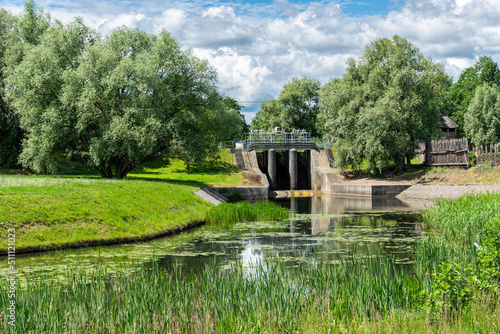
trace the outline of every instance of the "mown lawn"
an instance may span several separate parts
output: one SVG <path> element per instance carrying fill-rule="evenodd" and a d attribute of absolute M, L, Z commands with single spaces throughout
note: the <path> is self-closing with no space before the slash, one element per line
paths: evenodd
<path fill-rule="evenodd" d="M 203 186 L 234 186 L 240 183 L 242 179 L 238 170 L 231 166 L 231 157 L 227 149 L 221 153 L 221 159 L 208 161 L 202 164 L 192 166 L 189 170 L 182 161 L 176 160 L 171 161 L 159 159 L 133 171 L 125 180 L 104 180 L 92 171 L 64 166 L 65 174 L 56 176 L 15 175 L 5 171 L 0 177 L 0 252 L 4 253 L 7 249 L 7 237 L 6 230 L 12 228 L 16 230 L 16 250 L 38 250 L 101 243 L 112 241 L 129 241 L 133 239 L 149 237 L 168 232 L 204 220 L 206 212 L 213 206 L 192 193 Z"/>
<path fill-rule="evenodd" d="M 188 185 L 169 184 L 165 182 L 158 182 L 135 180 L 114 180 L 19 177 L 5 177 L 1 178 L 0 195 L 0 223 L 3 230 L 10 228 L 16 229 L 16 249 L 39 249 L 54 248 L 65 245 L 83 245 L 105 240 L 151 236 L 169 230 L 185 226 L 189 223 L 203 220 L 205 213 L 211 205 L 203 201 L 193 194 L 196 187 Z M 7 247 L 6 233 L 1 233 L 0 250 L 5 251 Z"/>

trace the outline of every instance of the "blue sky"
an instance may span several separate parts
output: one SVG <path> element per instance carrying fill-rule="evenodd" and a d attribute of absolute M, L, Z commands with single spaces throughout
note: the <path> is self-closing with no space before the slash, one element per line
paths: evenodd
<path fill-rule="evenodd" d="M 474 64 L 480 55 L 492 56 L 493 60 L 500 61 L 500 0 L 405 0 L 361 1 L 245 0 L 234 1 L 222 0 L 201 1 L 151 0 L 83 0 L 77 1 L 55 0 L 37 0 L 36 4 L 50 13 L 52 17 L 65 23 L 69 22 L 76 16 L 84 17 L 86 24 L 104 34 L 119 26 L 137 27 L 154 34 L 165 28 L 186 48 L 191 49 L 196 56 L 207 59 L 218 72 L 220 90 L 243 104 L 248 122 L 259 108 L 259 102 L 266 98 L 277 97 L 283 86 L 293 78 L 306 76 L 319 79 L 323 84 L 344 73 L 346 59 L 361 55 L 366 44 L 377 38 L 390 37 L 396 34 L 406 38 L 420 49 L 425 55 L 442 64 L 449 75 L 456 79 L 463 69 Z M 0 6 L 18 15 L 22 10 L 22 1 L 12 1 L 0 0 Z"/>

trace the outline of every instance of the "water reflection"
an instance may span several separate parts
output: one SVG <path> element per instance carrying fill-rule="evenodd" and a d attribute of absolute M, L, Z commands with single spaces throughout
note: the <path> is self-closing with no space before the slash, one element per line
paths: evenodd
<path fill-rule="evenodd" d="M 167 269 L 180 265 L 184 268 L 202 270 L 206 264 L 215 262 L 222 267 L 227 267 L 237 260 L 247 267 L 251 267 L 269 257 L 279 257 L 293 265 L 303 262 L 311 262 L 321 257 L 325 261 L 337 262 L 354 256 L 361 257 L 373 256 L 377 254 L 391 254 L 401 263 L 411 263 L 411 248 L 416 239 L 420 237 L 423 230 L 418 213 L 413 212 L 430 203 L 420 202 L 404 202 L 394 198 L 325 197 L 282 199 L 278 200 L 279 204 L 289 208 L 294 212 L 293 216 L 288 222 L 258 222 L 238 224 L 227 230 L 222 230 L 215 226 L 208 226 L 174 237 L 165 238 L 145 243 L 50 252 L 36 255 L 17 256 L 16 261 L 21 272 L 28 275 L 51 274 L 55 277 L 62 278 L 70 266 L 88 270 L 99 264 L 105 264 L 111 273 L 121 271 L 134 270 L 155 261 Z"/>
<path fill-rule="evenodd" d="M 394 197 L 361 197 L 333 196 L 319 196 L 315 197 L 302 197 L 284 198 L 274 199 L 275 202 L 296 212 L 314 214 L 340 214 L 353 211 L 397 211 L 402 212 L 419 211 L 431 206 L 433 202 L 428 200 L 407 200 L 403 201 Z"/>
<path fill-rule="evenodd" d="M 202 256 L 211 251 L 225 256 L 216 260 L 227 264 L 238 259 L 246 266 L 254 265 L 269 257 L 278 257 L 292 263 L 313 261 L 319 258 L 332 262 L 337 262 L 355 257 L 365 257 L 391 254 L 399 263 L 411 263 L 411 246 L 421 236 L 422 230 L 419 214 L 399 213 L 364 213 L 362 214 L 329 214 L 315 215 L 299 214 L 294 218 L 290 220 L 287 226 L 282 227 L 278 225 L 273 228 L 264 228 L 250 224 L 241 224 L 236 227 L 245 226 L 247 230 L 243 233 L 226 239 L 210 240 L 201 239 L 179 248 L 177 252 L 161 258 L 162 265 L 167 266 L 180 263 L 189 268 L 203 267 L 208 260 Z M 182 256 L 187 253 L 191 256 Z"/>

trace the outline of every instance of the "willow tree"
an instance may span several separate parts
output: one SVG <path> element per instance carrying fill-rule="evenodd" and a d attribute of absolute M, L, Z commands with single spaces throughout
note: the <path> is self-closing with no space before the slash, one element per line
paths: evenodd
<path fill-rule="evenodd" d="M 222 100 L 216 86 L 216 74 L 206 61 L 199 60 L 188 51 L 183 51 L 177 41 L 164 30 L 157 37 L 138 30 L 122 28 L 113 31 L 107 36 L 102 38 L 78 19 L 69 25 L 57 24 L 47 30 L 40 44 L 30 50 L 9 80 L 11 95 L 21 117 L 21 123 L 27 132 L 20 158 L 22 165 L 37 172 L 56 172 L 58 159 L 66 153 L 79 154 L 89 166 L 98 170 L 102 177 L 122 178 L 140 164 L 159 155 L 181 149 L 184 154 L 194 160 L 199 160 L 216 150 L 214 139 L 225 128 L 215 127 L 224 111 Z"/>
<path fill-rule="evenodd" d="M 477 87 L 474 95 L 464 116 L 465 129 L 465 133 L 472 143 L 478 146 L 483 145 L 500 144 L 500 90 L 498 86 L 494 84 L 483 83 L 482 85 Z"/>
<path fill-rule="evenodd" d="M 321 132 L 317 122 L 317 118 L 319 110 L 319 94 L 321 85 L 318 79 L 302 78 L 294 78 L 288 83 L 284 85 L 278 99 L 267 99 L 261 102 L 260 108 L 252 122 L 253 129 L 261 129 L 269 131 L 276 127 L 280 127 L 288 131 L 295 129 L 305 129 L 313 136 L 318 136 Z"/>
<path fill-rule="evenodd" d="M 334 142 L 337 149 L 339 165 L 343 168 L 351 166 L 357 169 L 366 158 L 373 173 L 379 171 L 384 167 L 394 163 L 401 167 L 406 156 L 408 162 L 419 142 L 425 142 L 440 135 L 440 117 L 439 106 L 444 93 L 444 87 L 449 84 L 450 79 L 444 72 L 442 66 L 425 57 L 418 49 L 405 39 L 395 35 L 392 40 L 385 38 L 375 40 L 366 47 L 364 53 L 358 60 L 348 59 L 346 72 L 341 79 L 334 79 L 323 87 L 320 97 L 321 118 L 325 123 L 326 137 Z"/>
<path fill-rule="evenodd" d="M 16 66 L 21 62 L 27 50 L 39 43 L 42 35 L 50 25 L 50 15 L 36 6 L 32 0 L 29 0 L 24 3 L 24 13 L 17 17 L 12 15 L 4 9 L 0 9 L 0 167 L 14 168 L 18 166 L 18 158 L 22 148 L 21 144 L 24 133 L 20 127 L 19 116 L 16 112 L 8 96 L 6 88 L 6 78 L 13 69 Z"/>

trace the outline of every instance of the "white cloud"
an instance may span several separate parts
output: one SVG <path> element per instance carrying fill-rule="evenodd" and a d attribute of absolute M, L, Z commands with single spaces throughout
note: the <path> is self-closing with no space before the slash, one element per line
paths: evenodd
<path fill-rule="evenodd" d="M 137 1 L 85 0 L 78 2 L 63 2 L 59 0 L 49 0 L 39 4 L 51 12 L 52 16 L 66 22 L 75 16 L 82 16 L 89 25 L 105 33 L 118 26 L 138 27 L 155 34 L 162 29 L 170 31 L 185 47 L 192 48 L 195 54 L 209 60 L 218 71 L 221 90 L 238 101 L 257 101 L 278 95 L 283 85 L 293 77 L 307 76 L 317 78 L 324 82 L 343 74 L 347 58 L 361 55 L 366 44 L 378 37 L 390 37 L 396 34 L 407 38 L 425 54 L 442 63 L 450 75 L 457 79 L 463 69 L 474 64 L 480 55 L 489 55 L 496 61 L 500 61 L 500 0 L 408 0 L 396 10 L 384 16 L 347 17 L 337 3 L 319 2 L 292 4 L 286 0 L 275 0 L 270 4 L 254 5 L 215 0 L 210 3 L 201 0 L 189 1 L 163 1 L 153 0 Z M 11 12 L 20 13 L 20 6 L 9 6 Z M 246 110 L 254 111 L 256 104 Z"/>

